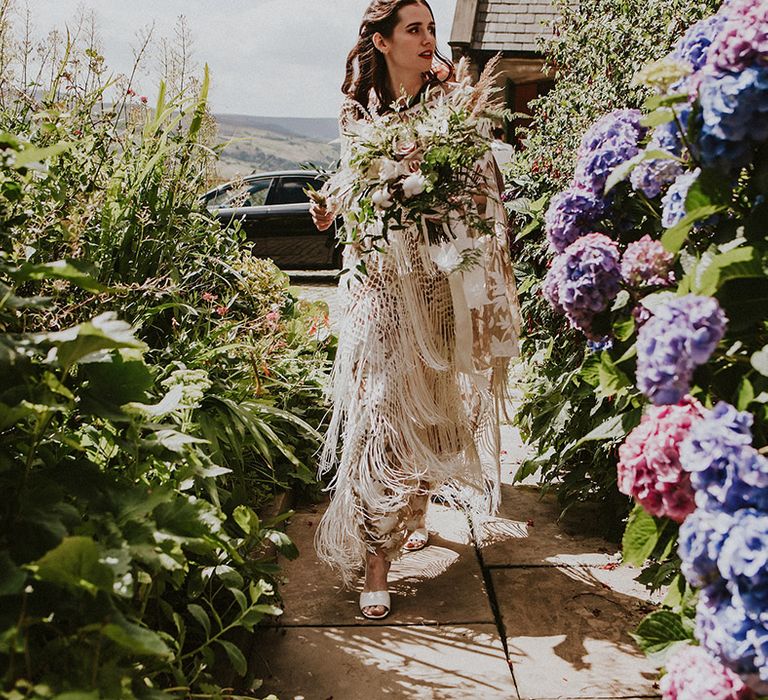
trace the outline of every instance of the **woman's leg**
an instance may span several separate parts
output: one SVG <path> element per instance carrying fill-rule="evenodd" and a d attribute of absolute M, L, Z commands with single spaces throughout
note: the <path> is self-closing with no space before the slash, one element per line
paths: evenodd
<path fill-rule="evenodd" d="M 411 497 L 408 507 L 409 512 L 405 522 L 406 531 L 410 534 L 402 547 L 407 550 L 417 550 L 423 548 L 426 543 L 426 515 L 429 503 L 430 489 L 430 483 L 422 481 L 419 484 L 419 490 Z"/>
<path fill-rule="evenodd" d="M 387 590 L 387 578 L 391 563 L 388 559 L 386 553 L 380 547 L 373 552 L 367 552 L 366 561 L 365 581 L 363 591 L 366 592 Z M 382 606 L 367 606 L 364 610 L 367 614 L 377 617 L 386 614 L 386 609 Z"/>

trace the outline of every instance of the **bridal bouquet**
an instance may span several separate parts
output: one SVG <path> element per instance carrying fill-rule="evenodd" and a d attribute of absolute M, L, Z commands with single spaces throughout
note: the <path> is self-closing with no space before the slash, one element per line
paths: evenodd
<path fill-rule="evenodd" d="M 386 252 L 392 232 L 416 225 L 424 231 L 430 243 L 430 253 L 438 266 L 449 271 L 472 265 L 476 258 L 474 247 L 456 250 L 454 224 L 460 222 L 482 234 L 492 232 L 489 225 L 478 213 L 473 197 L 487 195 L 487 186 L 478 166 L 489 151 L 493 121 L 506 118 L 506 110 L 501 110 L 493 103 L 493 72 L 496 62 L 491 62 L 475 86 L 470 84 L 465 65 L 459 63 L 456 86 L 448 89 L 441 85 L 428 91 L 416 106 L 406 111 L 395 111 L 370 121 L 352 122 L 347 131 L 348 146 L 340 168 L 323 190 L 333 208 L 345 214 L 344 243 L 355 247 L 359 255 L 358 271 L 366 274 L 366 257 L 373 252 Z"/>

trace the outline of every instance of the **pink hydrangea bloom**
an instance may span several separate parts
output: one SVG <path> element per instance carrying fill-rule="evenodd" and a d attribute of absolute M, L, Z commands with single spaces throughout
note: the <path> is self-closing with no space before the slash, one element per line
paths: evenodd
<path fill-rule="evenodd" d="M 725 667 L 700 646 L 686 646 L 672 656 L 666 665 L 667 673 L 661 680 L 660 685 L 663 700 L 751 700 L 756 696 L 738 675 Z"/>
<path fill-rule="evenodd" d="M 707 71 L 738 72 L 755 63 L 768 64 L 768 0 L 733 0 L 724 7 L 727 20 L 724 27 L 715 38 L 708 51 Z"/>
<path fill-rule="evenodd" d="M 621 266 L 621 274 L 626 283 L 634 287 L 651 286 L 665 286 L 674 283 L 674 274 L 672 270 L 674 256 L 665 250 L 660 241 L 654 240 L 647 235 L 639 240 L 628 245 L 622 259 Z"/>
<path fill-rule="evenodd" d="M 635 498 L 653 516 L 665 516 L 681 523 L 695 508 L 694 493 L 689 474 L 682 469 L 679 452 L 680 446 L 694 423 L 702 417 L 702 407 L 700 403 L 688 395 L 678 405 L 666 405 L 651 407 L 643 417 L 640 424 L 628 436 L 619 449 L 618 486 L 620 491 Z"/>

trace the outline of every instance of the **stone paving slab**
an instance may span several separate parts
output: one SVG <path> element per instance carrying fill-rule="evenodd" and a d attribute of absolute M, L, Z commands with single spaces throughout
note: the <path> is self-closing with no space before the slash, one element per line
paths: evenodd
<path fill-rule="evenodd" d="M 430 532 L 430 545 L 421 551 L 405 554 L 394 563 L 389 577 L 393 603 L 392 614 L 379 625 L 434 623 L 492 623 L 494 619 L 485 588 L 482 571 L 470 539 L 466 517 L 461 513 L 433 503 L 429 508 L 427 525 Z M 279 588 L 285 602 L 285 611 L 276 624 L 285 626 L 306 625 L 350 624 L 371 625 L 359 612 L 358 599 L 362 579 L 354 590 L 344 590 L 337 574 L 315 557 L 313 539 L 323 508 L 319 508 L 314 512 L 298 512 L 291 520 L 286 531 L 299 548 L 300 556 L 296 561 L 283 563 L 283 574 L 288 581 Z"/>
<path fill-rule="evenodd" d="M 601 537 L 590 534 L 593 524 L 588 511 L 574 515 L 565 521 L 558 522 L 559 510 L 553 495 L 540 500 L 540 489 L 530 486 L 513 486 L 503 483 L 501 505 L 498 515 L 479 524 L 477 531 L 478 544 L 481 549 L 484 565 L 573 565 L 602 566 L 617 560 L 617 545 L 608 542 Z"/>
<path fill-rule="evenodd" d="M 654 684 L 656 669 L 637 648 L 628 634 L 651 609 L 643 599 L 643 589 L 629 579 L 629 572 L 618 569 L 604 571 L 601 576 L 594 576 L 591 568 L 532 567 L 491 570 L 491 577 L 507 640 L 509 656 L 521 698 L 528 700 L 550 698 L 632 698 L 659 695 Z M 627 592 L 611 589 L 611 577 L 615 578 L 617 587 Z"/>
<path fill-rule="evenodd" d="M 518 700 L 512 677 L 495 624 L 459 626 L 412 626 L 324 627 L 263 629 L 258 633 L 252 663 L 256 677 L 264 679 L 259 698 L 273 692 L 281 699 L 332 700 Z"/>

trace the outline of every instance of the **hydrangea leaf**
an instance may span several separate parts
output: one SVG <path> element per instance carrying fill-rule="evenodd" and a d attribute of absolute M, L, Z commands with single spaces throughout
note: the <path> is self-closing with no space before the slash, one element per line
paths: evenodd
<path fill-rule="evenodd" d="M 642 566 L 656 546 L 659 540 L 660 532 L 656 520 L 640 506 L 636 505 L 629 518 L 622 542 L 623 552 L 623 561 L 629 565 Z"/>

